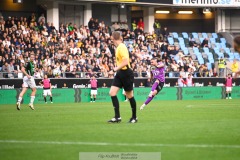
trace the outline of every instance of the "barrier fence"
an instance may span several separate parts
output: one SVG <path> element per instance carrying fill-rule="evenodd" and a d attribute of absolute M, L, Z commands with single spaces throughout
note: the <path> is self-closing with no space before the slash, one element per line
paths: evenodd
<path fill-rule="evenodd" d="M 158 100 L 196 100 L 219 99 L 225 99 L 225 87 L 186 87 L 182 88 L 176 87 L 166 87 L 153 99 Z M 52 89 L 52 93 L 54 98 L 54 103 L 73 103 L 90 102 L 90 88 L 68 88 L 62 89 L 56 88 L 58 89 Z M 0 89 L 0 104 L 15 104 L 18 96 L 21 90 L 22 89 Z M 144 101 L 147 97 L 151 88 L 134 88 L 134 96 L 137 101 Z M 111 100 L 109 93 L 109 88 L 98 88 L 97 102 L 110 102 Z M 44 104 L 43 94 L 43 89 L 38 89 L 35 100 L 35 104 Z M 233 99 L 240 99 L 240 87 L 238 86 L 233 87 L 232 96 Z M 22 103 L 26 104 L 29 103 L 31 90 L 29 89 L 24 96 Z M 124 101 L 124 96 L 121 90 L 118 94 L 119 101 Z"/>
<path fill-rule="evenodd" d="M 69 88 L 88 88 L 89 80 L 90 79 L 82 78 L 56 78 L 52 78 L 51 81 L 53 87 L 56 88 L 68 87 Z M 224 86 L 225 80 L 225 78 L 193 78 L 193 82 L 195 83 L 195 86 L 208 86 L 211 81 L 211 86 Z M 22 79 L 0 79 L 0 89 L 12 89 L 21 88 L 23 83 Z M 106 87 L 110 87 L 112 83 L 112 79 L 107 78 L 98 78 L 98 87 L 102 87 L 105 82 L 106 86 Z M 176 82 L 178 81 L 178 78 L 166 78 L 165 87 L 172 87 L 176 86 Z M 145 84 L 147 84 L 147 78 L 135 78 L 134 83 L 134 87 L 139 87 L 142 82 L 144 86 L 149 87 Z M 240 78 L 236 79 L 233 79 L 233 85 L 238 86 L 240 85 Z M 38 88 L 42 88 L 39 84 L 39 82 L 43 79 L 35 79 Z"/>

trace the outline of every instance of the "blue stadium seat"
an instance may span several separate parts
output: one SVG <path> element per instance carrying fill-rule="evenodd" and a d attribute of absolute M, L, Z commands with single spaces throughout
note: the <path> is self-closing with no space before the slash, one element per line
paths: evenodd
<path fill-rule="evenodd" d="M 196 32 L 192 32 L 193 38 L 198 38 L 198 34 Z"/>
<path fill-rule="evenodd" d="M 229 58 L 230 59 L 232 59 L 233 60 L 235 56 L 234 55 L 231 51 L 229 54 L 228 52 Z"/>
<path fill-rule="evenodd" d="M 209 48 L 205 47 L 203 49 L 205 53 L 209 53 Z"/>
<path fill-rule="evenodd" d="M 228 54 L 232 53 L 231 52 L 229 48 L 224 48 L 225 52 Z"/>
<path fill-rule="evenodd" d="M 176 32 L 172 32 L 172 34 L 174 38 L 178 38 L 178 33 Z"/>
<path fill-rule="evenodd" d="M 226 48 L 226 43 L 220 43 L 221 48 L 225 48 L 224 49 Z"/>
<path fill-rule="evenodd" d="M 186 32 L 182 32 L 183 38 L 184 38 L 188 39 L 189 37 L 187 33 Z"/>
<path fill-rule="evenodd" d="M 184 48 L 183 50 L 182 48 L 184 55 L 188 55 L 189 53 L 187 48 Z"/>
<path fill-rule="evenodd" d="M 240 58 L 239 53 L 234 53 L 234 58 L 240 60 Z"/>
<path fill-rule="evenodd" d="M 214 38 L 210 38 L 210 40 L 209 38 L 210 42 L 215 44 L 216 43 L 216 39 Z"/>
<path fill-rule="evenodd" d="M 218 37 L 217 33 L 212 33 L 212 37 L 214 38 L 218 38 Z"/>
<path fill-rule="evenodd" d="M 212 69 L 212 64 L 211 63 L 207 63 L 207 66 L 208 70 Z"/>
<path fill-rule="evenodd" d="M 224 38 L 220 38 L 221 43 L 226 43 L 226 39 Z"/>
<path fill-rule="evenodd" d="M 181 49 L 184 50 L 186 48 L 185 43 L 183 44 L 179 44 Z"/>
<path fill-rule="evenodd" d="M 199 38 L 200 42 L 202 43 L 204 39 L 205 38 Z"/>
<path fill-rule="evenodd" d="M 221 47 L 220 43 L 215 43 L 215 45 L 217 48 L 221 48 Z"/>
<path fill-rule="evenodd" d="M 203 32 L 202 35 L 203 38 L 208 38 L 208 37 L 207 33 Z"/>
<path fill-rule="evenodd" d="M 174 41 L 172 37 L 168 37 L 168 43 L 171 45 L 175 44 L 174 43 Z"/>
<path fill-rule="evenodd" d="M 209 63 L 214 63 L 214 59 L 208 59 Z"/>

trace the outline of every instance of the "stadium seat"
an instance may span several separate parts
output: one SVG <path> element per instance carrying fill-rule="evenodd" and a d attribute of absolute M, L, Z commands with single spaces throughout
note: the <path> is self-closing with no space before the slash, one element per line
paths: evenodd
<path fill-rule="evenodd" d="M 202 57 L 207 59 L 208 57 L 208 55 L 207 54 L 203 52 L 202 55 Z"/>
<path fill-rule="evenodd" d="M 212 33 L 212 37 L 214 38 L 218 38 L 218 37 L 217 33 Z"/>
<path fill-rule="evenodd" d="M 214 38 L 209 38 L 210 42 L 215 44 L 216 43 L 216 39 Z"/>
<path fill-rule="evenodd" d="M 186 32 L 182 32 L 183 38 L 184 38 L 188 39 L 189 37 L 187 33 Z"/>
<path fill-rule="evenodd" d="M 207 34 L 208 33 L 203 32 L 202 35 L 203 38 L 209 38 Z"/>
<path fill-rule="evenodd" d="M 197 33 L 196 32 L 192 32 L 193 39 L 194 38 L 196 38 L 194 39 L 199 38 Z"/>
<path fill-rule="evenodd" d="M 212 69 L 212 64 L 211 63 L 207 63 L 207 67 L 209 71 L 210 70 Z"/>
<path fill-rule="evenodd" d="M 178 38 L 178 33 L 176 32 L 172 32 L 173 38 Z"/>
<path fill-rule="evenodd" d="M 240 60 L 240 58 L 239 53 L 234 52 L 236 53 L 234 53 L 234 58 L 238 60 Z"/>
<path fill-rule="evenodd" d="M 172 37 L 168 37 L 167 40 L 168 38 L 168 43 L 171 45 L 175 44 L 174 43 L 174 41 Z"/>
<path fill-rule="evenodd" d="M 220 38 L 221 43 L 226 43 L 226 39 L 224 38 Z"/>
<path fill-rule="evenodd" d="M 199 38 L 203 38 L 202 33 L 197 33 Z"/>
<path fill-rule="evenodd" d="M 213 38 L 212 35 L 212 33 L 207 33 L 208 37 L 209 38 Z"/>
<path fill-rule="evenodd" d="M 182 48 L 184 55 L 188 55 L 189 53 L 187 48 L 184 48 L 183 50 Z"/>
<path fill-rule="evenodd" d="M 221 48 L 226 48 L 226 43 L 220 43 Z"/>
<path fill-rule="evenodd" d="M 215 43 L 216 48 L 221 48 L 221 47 L 220 43 Z"/>

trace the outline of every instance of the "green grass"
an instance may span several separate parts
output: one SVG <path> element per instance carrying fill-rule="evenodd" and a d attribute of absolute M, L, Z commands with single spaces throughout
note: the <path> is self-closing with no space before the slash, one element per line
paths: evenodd
<path fill-rule="evenodd" d="M 137 124 L 127 124 L 131 114 L 129 103 L 120 102 L 122 123 L 118 124 L 107 124 L 106 121 L 113 117 L 113 109 L 111 103 L 89 103 L 47 104 L 35 105 L 35 111 L 30 110 L 26 105 L 21 105 L 21 111 L 17 111 L 14 105 L 0 105 L 0 160 L 79 160 L 79 152 L 161 152 L 162 160 L 239 160 L 240 154 L 240 107 L 239 100 L 217 100 L 195 101 L 153 101 L 144 111 L 139 111 L 139 108 L 142 102 L 138 102 L 138 117 L 139 121 Z M 104 146 L 97 143 L 106 143 Z M 87 144 L 90 142 L 94 144 Z"/>

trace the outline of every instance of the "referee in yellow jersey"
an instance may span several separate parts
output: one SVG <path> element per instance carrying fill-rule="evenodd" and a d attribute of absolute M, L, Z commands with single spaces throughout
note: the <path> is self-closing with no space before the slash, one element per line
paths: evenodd
<path fill-rule="evenodd" d="M 111 97 L 115 113 L 115 115 L 112 119 L 107 122 L 112 123 L 117 123 L 121 122 L 121 118 L 119 108 L 119 102 L 117 96 L 116 96 L 120 88 L 124 88 L 126 95 L 126 96 L 129 100 L 132 110 L 132 116 L 129 121 L 129 123 L 135 123 L 137 122 L 136 111 L 136 102 L 133 95 L 133 91 L 134 75 L 132 69 L 130 68 L 129 53 L 127 47 L 122 42 L 122 37 L 120 32 L 113 32 L 112 35 L 112 39 L 114 44 L 117 48 L 116 49 L 116 59 L 117 67 L 114 68 L 114 71 L 116 71 L 116 74 L 113 81 L 112 85 L 110 89 L 110 93 L 109 93 Z"/>

